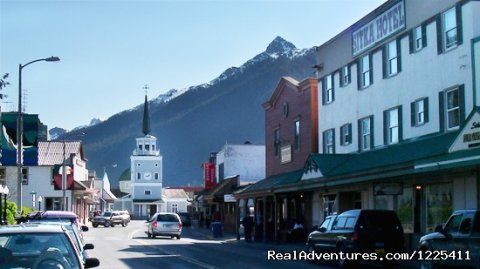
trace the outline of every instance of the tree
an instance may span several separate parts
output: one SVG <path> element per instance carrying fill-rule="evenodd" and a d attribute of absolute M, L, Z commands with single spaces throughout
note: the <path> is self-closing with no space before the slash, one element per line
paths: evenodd
<path fill-rule="evenodd" d="M 10 73 L 7 73 L 3 75 L 3 76 L 0 80 L 0 91 L 8 85 L 10 84 L 6 79 L 8 78 L 9 74 Z M 6 95 L 0 93 L 0 99 L 2 99 L 6 97 Z"/>

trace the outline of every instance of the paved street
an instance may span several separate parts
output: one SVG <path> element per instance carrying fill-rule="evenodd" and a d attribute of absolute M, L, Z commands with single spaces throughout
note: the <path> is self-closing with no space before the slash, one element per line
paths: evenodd
<path fill-rule="evenodd" d="M 205 228 L 189 227 L 184 228 L 181 240 L 159 237 L 149 240 L 144 232 L 146 225 L 144 221 L 133 221 L 126 227 L 116 226 L 112 228 L 91 228 L 85 235 L 86 241 L 95 244 L 95 249 L 90 251 L 90 256 L 99 258 L 101 265 L 97 268 L 110 269 L 140 268 L 144 269 L 155 268 L 269 268 L 275 267 L 277 269 L 286 268 L 336 268 L 329 265 L 319 265 L 311 264 L 305 261 L 267 261 L 267 252 L 269 248 L 279 251 L 291 251 L 295 249 L 302 250 L 302 245 L 271 245 L 256 243 L 247 243 L 243 241 L 238 241 L 231 235 L 225 235 L 221 240 L 213 239 Z"/>

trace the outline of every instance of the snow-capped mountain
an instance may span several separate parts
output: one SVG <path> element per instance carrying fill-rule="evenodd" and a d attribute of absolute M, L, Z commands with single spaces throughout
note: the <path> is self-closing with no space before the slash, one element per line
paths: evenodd
<path fill-rule="evenodd" d="M 270 98 L 273 91 L 282 76 L 290 76 L 298 80 L 313 76 L 314 72 L 312 67 L 315 63 L 315 49 L 298 49 L 291 43 L 278 36 L 262 52 L 238 67 L 231 67 L 209 82 L 183 89 L 172 89 L 152 100 L 150 106 L 151 134 L 157 137 L 158 147 L 163 157 L 164 170 L 163 175 L 165 186 L 194 185 L 202 185 L 202 171 L 198 165 L 208 159 L 210 152 L 218 150 L 227 142 L 232 144 L 250 141 L 255 144 L 264 144 L 264 112 L 262 104 Z M 89 161 L 88 166 L 100 173 L 112 163 L 118 164 L 117 169 L 107 168 L 112 185 L 116 187 L 118 178 L 130 165 L 130 157 L 136 138 L 142 135 L 141 130 L 143 103 L 139 97 L 139 105 L 116 114 L 105 121 L 82 129 L 85 154 Z"/>

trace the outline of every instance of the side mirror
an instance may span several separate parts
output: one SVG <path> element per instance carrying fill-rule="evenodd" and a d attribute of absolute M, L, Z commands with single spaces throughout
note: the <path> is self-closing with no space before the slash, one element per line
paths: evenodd
<path fill-rule="evenodd" d="M 96 258 L 87 258 L 85 261 L 85 268 L 91 268 L 96 267 L 100 265 L 100 261 Z"/>
<path fill-rule="evenodd" d="M 438 225 L 436 226 L 434 231 L 436 232 L 443 233 L 445 232 L 443 226 L 444 225 Z"/>
<path fill-rule="evenodd" d="M 89 231 L 89 227 L 84 225 L 82 225 L 81 228 L 82 231 L 85 232 Z"/>
<path fill-rule="evenodd" d="M 320 232 L 325 233 L 327 230 L 327 228 L 323 227 L 321 227 L 317 230 Z"/>
<path fill-rule="evenodd" d="M 88 243 L 84 245 L 84 250 L 89 250 L 94 249 L 94 245 L 90 243 Z"/>

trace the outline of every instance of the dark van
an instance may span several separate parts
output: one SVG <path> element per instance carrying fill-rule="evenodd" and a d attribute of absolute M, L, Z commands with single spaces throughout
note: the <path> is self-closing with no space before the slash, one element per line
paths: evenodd
<path fill-rule="evenodd" d="M 395 212 L 390 210 L 350 210 L 335 216 L 328 216 L 317 230 L 310 233 L 307 240 L 308 251 L 336 253 L 375 253 L 380 257 L 387 253 L 396 253 L 404 251 L 404 245 L 403 228 Z M 356 261 L 344 259 L 338 259 L 338 265 L 342 268 L 350 266 L 362 260 Z"/>

